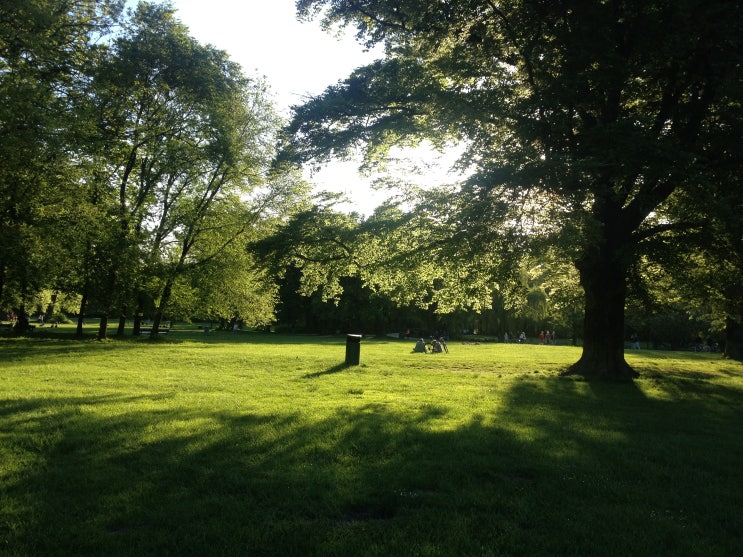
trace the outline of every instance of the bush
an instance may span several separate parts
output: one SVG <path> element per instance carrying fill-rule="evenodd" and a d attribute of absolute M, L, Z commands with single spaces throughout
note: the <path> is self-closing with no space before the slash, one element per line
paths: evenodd
<path fill-rule="evenodd" d="M 52 317 L 49 324 L 68 324 L 72 323 L 72 322 L 67 315 L 61 312 L 55 312 Z"/>

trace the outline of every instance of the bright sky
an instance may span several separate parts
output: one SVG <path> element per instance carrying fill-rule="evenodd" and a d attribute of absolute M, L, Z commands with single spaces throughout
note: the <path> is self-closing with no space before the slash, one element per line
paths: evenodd
<path fill-rule="evenodd" d="M 179 18 L 190 30 L 190 34 L 202 43 L 212 45 L 227 52 L 232 60 L 240 64 L 247 75 L 265 76 L 271 87 L 278 109 L 288 115 L 290 105 L 299 105 L 309 95 L 317 95 L 327 87 L 348 76 L 353 69 L 368 63 L 379 56 L 365 50 L 355 39 L 351 29 L 342 37 L 336 37 L 322 30 L 318 21 L 300 22 L 296 19 L 295 0 L 170 0 Z M 335 162 L 308 178 L 321 189 L 344 193 L 351 201 L 351 205 L 343 208 L 355 210 L 367 215 L 388 196 L 384 192 L 374 191 L 368 186 L 369 180 L 359 176 L 355 162 Z"/>
<path fill-rule="evenodd" d="M 317 21 L 302 23 L 296 20 L 295 0 L 172 0 L 177 16 L 190 30 L 191 35 L 202 43 L 209 44 L 226 51 L 232 60 L 240 64 L 247 75 L 265 76 L 275 97 L 276 105 L 282 113 L 289 115 L 289 106 L 302 104 L 303 98 L 321 93 L 324 89 L 349 75 L 352 70 L 373 60 L 375 56 L 357 43 L 350 32 L 340 38 L 323 31 Z M 386 196 L 369 188 L 368 181 L 358 175 L 356 162 L 335 162 L 308 178 L 321 189 L 344 193 L 352 202 L 346 209 L 355 210 L 368 215 Z"/>
<path fill-rule="evenodd" d="M 191 35 L 201 42 L 211 44 L 229 53 L 231 59 L 241 64 L 247 75 L 266 75 L 276 97 L 278 106 L 284 110 L 293 104 L 301 104 L 303 97 L 320 93 L 328 86 L 346 77 L 352 70 L 373 60 L 374 56 L 357 43 L 350 32 L 341 40 L 323 31 L 317 21 L 301 23 L 296 20 L 295 0 L 171 0 L 178 17 L 191 31 Z"/>

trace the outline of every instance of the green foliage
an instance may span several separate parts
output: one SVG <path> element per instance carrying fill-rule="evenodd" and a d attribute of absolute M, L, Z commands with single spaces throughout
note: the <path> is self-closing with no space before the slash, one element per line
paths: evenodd
<path fill-rule="evenodd" d="M 228 320 L 236 318 L 248 327 L 255 327 L 271 324 L 274 319 L 274 308 L 276 301 L 276 286 L 268 273 L 258 268 L 250 256 L 245 240 L 232 242 L 232 243 L 213 257 L 179 275 L 174 286 L 169 315 L 176 319 L 180 316 L 201 319 Z"/>
<path fill-rule="evenodd" d="M 321 17 L 326 26 L 356 26 L 360 40 L 386 45 L 385 59 L 355 71 L 351 76 L 295 110 L 286 155 L 301 161 L 337 156 L 363 145 L 370 160 L 384 156 L 390 145 L 427 139 L 438 145 L 460 140 L 466 145 L 460 164 L 472 170 L 438 224 L 448 223 L 451 233 L 442 235 L 450 249 L 436 251 L 436 265 L 454 267 L 447 261 L 459 250 L 456 266 L 479 291 L 509 282 L 502 272 L 515 253 L 537 253 L 550 244 L 577 265 L 585 295 L 586 349 L 574 372 L 620 377 L 633 375 L 620 355 L 627 276 L 642 252 L 643 242 L 668 230 L 670 213 L 657 214 L 673 193 L 693 191 L 700 183 L 713 181 L 725 190 L 719 171 L 722 148 L 740 127 L 741 12 L 733 4 L 716 2 L 570 3 L 525 0 L 501 3 L 457 1 L 429 3 L 420 1 L 351 3 L 333 0 L 302 0 L 296 4 L 302 17 Z M 472 254 L 484 254 L 485 270 Z"/>
<path fill-rule="evenodd" d="M 236 64 L 230 62 L 224 52 L 198 44 L 175 18 L 171 8 L 141 4 L 111 47 L 111 56 L 93 83 L 98 111 L 108 116 L 101 124 L 100 144 L 106 147 L 111 173 L 106 180 L 118 224 L 114 231 L 107 273 L 120 286 L 107 301 L 109 307 L 131 297 L 152 276 L 151 284 L 159 285 L 157 319 L 161 319 L 169 304 L 176 281 L 187 283 L 189 270 L 224 254 L 234 244 L 243 245 L 246 234 L 261 216 L 261 211 L 246 203 L 247 195 L 262 188 L 272 152 L 269 143 L 278 123 L 267 100 L 264 85 L 245 78 Z M 233 303 L 245 305 L 249 300 L 237 298 Z M 232 289 L 234 297 L 243 294 Z"/>
<path fill-rule="evenodd" d="M 6 2 L 0 10 L 0 94 L 9 101 L 0 110 L 4 136 L 0 174 L 2 235 L 0 250 L 0 303 L 23 312 L 25 307 L 48 305 L 38 299 L 47 290 L 80 297 L 81 304 L 107 315 L 153 313 L 162 319 L 174 295 L 174 315 L 184 316 L 196 306 L 241 315 L 246 322 L 265 323 L 271 317 L 272 289 L 244 252 L 246 242 L 265 230 L 266 223 L 280 217 L 303 196 L 307 185 L 281 166 L 270 167 L 280 121 L 270 102 L 266 83 L 246 77 L 225 52 L 198 43 L 176 18 L 173 6 L 141 2 L 124 14 L 121 2 Z M 219 295 L 214 280 L 200 291 L 196 275 L 198 266 L 214 266 L 223 263 L 227 287 Z M 100 338 L 108 331 L 103 319 Z"/>
<path fill-rule="evenodd" d="M 87 60 L 96 52 L 95 38 L 106 31 L 121 10 L 120 1 L 82 2 L 47 0 L 29 2 L 10 0 L 0 7 L 0 128 L 3 138 L 0 145 L 0 228 L 3 234 L 0 243 L 0 302 L 22 307 L 29 302 L 27 298 L 65 274 L 64 262 L 70 246 L 77 242 L 69 220 L 80 197 L 78 161 L 69 158 L 69 153 L 75 150 L 79 142 L 76 103 L 85 80 Z"/>

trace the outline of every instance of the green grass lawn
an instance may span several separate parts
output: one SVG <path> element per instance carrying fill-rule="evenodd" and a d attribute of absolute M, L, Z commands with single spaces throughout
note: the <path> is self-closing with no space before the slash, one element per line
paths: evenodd
<path fill-rule="evenodd" d="M 361 366 L 344 367 L 345 339 L 175 330 L 160 342 L 72 340 L 62 328 L 44 337 L 0 338 L 0 556 L 62 555 L 409 556 L 540 556 L 737 555 L 743 543 L 743 365 L 708 354 L 632 351 L 626 358 L 643 375 L 631 384 L 583 381 L 558 374 L 580 356 L 577 347 L 449 343 L 450 354 L 412 354 L 413 341 L 373 339 L 361 342 Z"/>

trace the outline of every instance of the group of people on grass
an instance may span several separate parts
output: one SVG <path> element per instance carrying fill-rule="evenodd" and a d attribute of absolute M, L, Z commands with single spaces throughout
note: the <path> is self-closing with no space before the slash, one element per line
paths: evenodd
<path fill-rule="evenodd" d="M 539 334 L 539 344 L 557 344 L 556 332 L 547 330 L 547 331 L 542 330 Z M 516 337 L 506 332 L 504 333 L 503 338 L 504 343 L 508 343 L 512 342 L 512 339 L 516 339 L 519 344 L 527 344 L 527 337 L 526 332 L 522 330 Z"/>
<path fill-rule="evenodd" d="M 444 336 L 438 338 L 432 337 L 427 343 L 423 338 L 419 338 L 414 347 L 412 352 L 419 353 L 441 353 L 443 352 L 448 353 L 449 351 Z"/>

